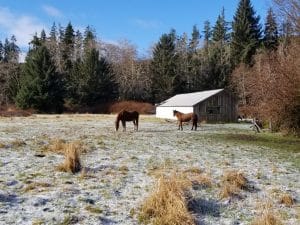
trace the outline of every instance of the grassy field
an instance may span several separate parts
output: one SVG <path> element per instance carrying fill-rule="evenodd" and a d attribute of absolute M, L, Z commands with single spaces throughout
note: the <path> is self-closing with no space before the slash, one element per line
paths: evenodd
<path fill-rule="evenodd" d="M 158 119 L 153 116 L 141 116 L 139 131 L 134 133 L 132 123 L 128 123 L 126 132 L 114 132 L 114 115 L 72 114 L 74 115 L 33 115 L 29 117 L 0 118 L 0 224 L 140 224 L 144 223 L 161 224 L 169 224 L 164 222 L 177 219 L 178 212 L 166 218 L 156 217 L 155 212 L 171 212 L 169 206 L 174 204 L 166 197 L 171 196 L 181 206 L 187 209 L 181 209 L 183 221 L 190 221 L 185 224 L 264 224 L 263 220 L 268 219 L 286 224 L 300 224 L 300 191 L 299 172 L 300 140 L 293 137 L 287 137 L 277 134 L 262 133 L 256 134 L 250 129 L 248 124 L 202 124 L 197 132 L 190 131 L 190 125 L 184 125 L 184 131 L 178 131 L 176 123 Z M 76 166 L 76 170 L 69 170 L 68 159 Z M 70 152 L 74 151 L 79 156 L 65 156 L 66 150 Z M 170 202 L 161 209 L 163 202 Z M 160 197 L 153 195 L 159 193 Z"/>

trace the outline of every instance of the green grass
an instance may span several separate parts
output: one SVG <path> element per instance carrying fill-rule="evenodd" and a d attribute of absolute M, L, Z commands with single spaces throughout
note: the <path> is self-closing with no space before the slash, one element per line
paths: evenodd
<path fill-rule="evenodd" d="M 257 134 L 253 132 L 237 131 L 235 130 L 228 133 L 209 134 L 205 136 L 215 141 L 225 142 L 229 144 L 249 145 L 261 147 L 269 149 L 262 149 L 262 151 L 270 149 L 272 151 L 266 152 L 261 153 L 276 153 L 280 157 L 287 160 L 291 161 L 296 167 L 300 169 L 300 138 L 292 136 L 285 136 L 281 134 L 277 133 L 259 133 Z"/>

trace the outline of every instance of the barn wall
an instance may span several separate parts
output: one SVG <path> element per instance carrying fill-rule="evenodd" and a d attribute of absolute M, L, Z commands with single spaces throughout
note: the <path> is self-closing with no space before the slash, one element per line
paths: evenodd
<path fill-rule="evenodd" d="M 237 115 L 237 106 L 236 101 L 233 95 L 230 94 L 225 91 L 223 91 L 219 93 L 194 106 L 194 112 L 198 114 L 200 116 L 200 120 L 202 121 L 204 120 L 208 122 L 232 122 L 236 121 Z"/>
<path fill-rule="evenodd" d="M 176 119 L 176 117 L 173 117 L 173 110 L 175 110 L 179 111 L 183 113 L 188 113 L 193 112 L 193 108 L 192 106 L 188 107 L 162 107 L 158 106 L 156 109 L 156 117 L 159 118 L 172 119 Z"/>

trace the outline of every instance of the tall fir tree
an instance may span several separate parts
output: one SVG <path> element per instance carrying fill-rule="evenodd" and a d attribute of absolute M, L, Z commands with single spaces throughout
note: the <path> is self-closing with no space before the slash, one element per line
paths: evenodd
<path fill-rule="evenodd" d="M 209 69 L 207 82 L 208 88 L 212 89 L 223 88 L 227 85 L 228 77 L 231 71 L 231 66 L 229 54 L 229 42 L 228 27 L 225 18 L 225 12 L 223 7 L 220 15 L 219 15 L 215 25 L 212 31 L 212 43 L 210 47 L 210 54 L 208 55 L 209 61 Z"/>
<path fill-rule="evenodd" d="M 215 42 L 224 42 L 228 41 L 229 37 L 228 32 L 228 28 L 227 23 L 225 19 L 225 11 L 223 7 L 221 14 L 218 17 L 215 26 L 213 27 L 212 34 L 212 41 Z"/>
<path fill-rule="evenodd" d="M 255 53 L 260 44 L 261 34 L 261 26 L 259 22 L 260 17 L 255 15 L 256 14 L 250 0 L 240 0 L 234 18 L 232 28 L 232 34 L 231 49 L 232 61 L 235 66 L 242 62 L 249 65 L 252 63 L 252 57 Z"/>
<path fill-rule="evenodd" d="M 3 60 L 4 62 L 8 62 L 9 58 L 10 47 L 8 46 L 10 46 L 10 42 L 9 42 L 8 38 L 5 38 L 3 50 L 4 51 L 3 54 Z"/>
<path fill-rule="evenodd" d="M 204 36 L 204 48 L 207 50 L 209 46 L 209 44 L 211 40 L 211 26 L 209 21 L 205 21 L 204 24 L 204 28 L 203 32 Z"/>
<path fill-rule="evenodd" d="M 4 49 L 1 39 L 0 41 L 0 62 L 2 62 L 4 57 Z"/>
<path fill-rule="evenodd" d="M 19 56 L 20 50 L 21 49 L 17 46 L 16 41 L 17 41 L 15 36 L 13 34 L 10 39 L 10 42 L 6 37 L 3 49 L 4 53 L 3 54 L 3 61 L 6 62 L 18 63 Z"/>
<path fill-rule="evenodd" d="M 191 36 L 192 36 L 189 43 L 189 48 L 191 52 L 195 52 L 199 46 L 200 40 L 200 34 L 199 30 L 195 24 L 193 27 L 193 28 Z"/>
<path fill-rule="evenodd" d="M 83 55 L 83 38 L 81 32 L 78 30 L 77 29 L 75 36 L 75 42 L 74 57 L 74 61 L 81 60 Z"/>
<path fill-rule="evenodd" d="M 57 30 L 55 22 L 52 24 L 52 26 L 49 34 L 49 38 L 51 41 L 55 41 L 56 43 L 57 39 Z"/>
<path fill-rule="evenodd" d="M 84 32 L 84 36 L 83 43 L 84 52 L 88 52 L 92 49 L 96 48 L 96 34 L 94 29 L 89 26 L 87 26 Z"/>
<path fill-rule="evenodd" d="M 29 108 L 36 109 L 41 112 L 61 112 L 63 108 L 63 95 L 64 91 L 62 82 L 61 77 L 57 72 L 48 50 L 45 46 L 41 46 L 31 50 L 26 57 L 26 61 L 24 65 L 22 78 L 21 81 L 21 86 L 17 94 L 16 98 L 16 102 L 19 107 L 24 109 Z"/>
<path fill-rule="evenodd" d="M 263 43 L 265 48 L 269 50 L 276 50 L 279 43 L 279 38 L 277 24 L 276 20 L 275 15 L 273 12 L 272 8 L 269 8 L 267 15 L 265 24 L 264 33 Z"/>
<path fill-rule="evenodd" d="M 96 49 L 92 49 L 88 52 L 87 52 L 82 63 L 81 69 L 81 79 L 78 84 L 78 91 L 79 103 L 82 105 L 86 105 L 91 106 L 96 104 L 103 103 L 110 101 L 115 100 L 117 87 L 115 85 L 111 68 L 104 58 L 99 59 L 99 53 Z"/>
<path fill-rule="evenodd" d="M 152 75 L 152 93 L 154 102 L 160 102 L 165 99 L 172 96 L 177 91 L 175 91 L 180 84 L 176 82 L 180 79 L 177 79 L 176 68 L 177 58 L 175 50 L 174 32 L 170 32 L 169 34 L 163 34 L 160 38 L 159 42 L 156 45 L 153 51 L 153 58 L 151 63 L 150 68 Z"/>
<path fill-rule="evenodd" d="M 43 44 L 45 44 L 47 38 L 46 33 L 44 29 L 43 28 L 40 35 L 40 39 Z"/>
<path fill-rule="evenodd" d="M 63 68 L 66 73 L 69 74 L 72 68 L 72 62 L 74 51 L 75 36 L 73 27 L 70 21 L 65 29 L 63 36 L 63 48 L 62 52 Z"/>

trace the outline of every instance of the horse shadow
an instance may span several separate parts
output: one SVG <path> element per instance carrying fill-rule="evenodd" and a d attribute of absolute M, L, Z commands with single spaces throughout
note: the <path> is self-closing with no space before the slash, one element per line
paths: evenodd
<path fill-rule="evenodd" d="M 192 198 L 188 203 L 188 210 L 196 214 L 207 215 L 214 217 L 220 217 L 222 205 L 217 201 L 213 199 L 209 199 L 197 198 Z"/>

